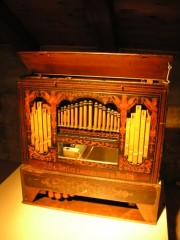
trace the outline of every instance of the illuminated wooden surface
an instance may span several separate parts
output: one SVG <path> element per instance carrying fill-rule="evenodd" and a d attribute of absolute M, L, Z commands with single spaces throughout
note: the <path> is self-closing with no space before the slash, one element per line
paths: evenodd
<path fill-rule="evenodd" d="M 0 239 L 7 240 L 12 239 L 25 240 L 37 240 L 42 239 L 47 240 L 52 239 L 81 240 L 79 239 L 93 240 L 100 239 L 107 240 L 111 239 L 116 240 L 122 239 L 127 240 L 139 240 L 143 239 L 150 240 L 154 239 L 163 240 L 168 240 L 166 209 L 164 209 L 158 221 L 157 225 L 152 225 L 133 222 L 116 220 L 114 219 L 91 216 L 83 214 L 79 214 L 57 210 L 23 204 L 21 203 L 22 199 L 20 178 L 19 167 L 9 178 L 0 185 Z"/>

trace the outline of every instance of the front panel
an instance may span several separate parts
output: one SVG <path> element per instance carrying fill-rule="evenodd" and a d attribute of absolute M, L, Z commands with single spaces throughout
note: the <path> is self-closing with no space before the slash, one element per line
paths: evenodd
<path fill-rule="evenodd" d="M 134 83 L 129 84 L 124 81 L 106 81 L 102 79 L 97 80 L 54 78 L 28 78 L 22 80 L 19 84 L 21 95 L 21 116 L 24 148 L 24 162 L 41 168 L 77 174 L 82 174 L 99 177 L 156 183 L 160 179 L 158 175 L 161 157 L 165 116 L 164 110 L 166 105 L 167 86 L 153 85 L 148 84 L 144 85 L 138 85 Z"/>
<path fill-rule="evenodd" d="M 19 79 L 19 108 L 21 124 L 23 163 L 21 167 L 21 173 L 23 197 L 23 202 L 28 203 L 59 208 L 86 213 L 90 213 L 153 223 L 157 223 L 161 196 L 160 171 L 165 123 L 167 104 L 167 94 L 169 86 L 168 78 L 170 69 L 171 56 L 128 54 L 73 53 L 49 52 L 36 52 L 34 53 L 20 53 L 22 58 L 32 72 L 30 75 Z"/>

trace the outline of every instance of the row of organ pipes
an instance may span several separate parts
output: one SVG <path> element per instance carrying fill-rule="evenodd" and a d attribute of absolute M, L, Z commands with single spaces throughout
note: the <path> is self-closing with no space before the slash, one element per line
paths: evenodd
<path fill-rule="evenodd" d="M 131 117 L 126 119 L 126 127 L 125 142 L 124 155 L 127 156 L 128 161 L 133 164 L 141 164 L 143 160 L 143 158 L 147 158 L 148 156 L 148 149 L 149 141 L 150 129 L 151 117 L 148 111 L 149 110 L 142 110 L 142 106 L 140 105 L 136 105 L 136 109 L 135 113 L 131 113 Z"/>
<path fill-rule="evenodd" d="M 51 147 L 52 143 L 51 142 L 51 115 L 49 106 L 41 101 L 36 101 L 38 102 L 34 102 L 33 107 L 32 105 L 30 114 L 31 130 L 31 145 L 34 146 L 36 151 L 40 153 L 44 153 L 48 152 L 48 148 Z"/>
<path fill-rule="evenodd" d="M 65 106 L 58 110 L 58 125 L 64 127 L 84 129 L 91 130 L 104 131 L 119 132 L 120 126 L 120 113 L 112 109 L 108 108 L 100 103 L 84 100 L 74 104 L 69 104 Z M 143 110 L 141 105 L 136 105 L 136 109 L 134 113 L 131 113 L 131 116 L 126 119 L 126 127 L 125 140 L 124 155 L 127 156 L 128 161 L 133 164 L 141 164 L 144 158 L 148 157 L 148 152 L 150 129 L 151 117 L 149 114 L 148 110 Z M 31 145 L 34 146 L 36 151 L 40 153 L 44 153 L 48 152 L 48 148 L 52 146 L 51 137 L 51 118 L 50 107 L 46 104 L 41 101 L 36 101 L 31 108 L 30 116 L 31 128 Z"/>
<path fill-rule="evenodd" d="M 68 104 L 58 109 L 58 126 L 62 127 L 73 128 L 90 130 L 97 131 L 102 131 L 119 132 L 120 126 L 120 114 L 119 112 L 108 107 L 100 103 L 91 101 L 92 100 L 82 100 L 84 101 L 77 102 L 73 104 Z"/>

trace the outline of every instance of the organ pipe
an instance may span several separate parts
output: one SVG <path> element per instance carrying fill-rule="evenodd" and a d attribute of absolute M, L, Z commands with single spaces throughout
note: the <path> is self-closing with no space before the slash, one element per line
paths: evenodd
<path fill-rule="evenodd" d="M 51 147 L 51 114 L 48 106 L 41 101 L 39 101 L 36 103 L 35 101 L 31 109 L 30 117 L 31 123 L 31 145 L 35 147 L 35 150 L 39 152 L 40 153 L 44 153 L 48 152 L 48 147 Z M 63 113 L 59 112 L 58 111 L 58 115 L 60 115 Z M 60 117 L 59 122 L 61 119 Z"/>
<path fill-rule="evenodd" d="M 81 129 L 91 130 L 96 131 L 100 131 L 119 132 L 120 128 L 120 113 L 102 104 L 97 102 L 93 102 L 92 100 L 83 100 L 73 104 L 69 104 L 59 108 L 58 111 L 58 126 L 63 127 Z"/>
<path fill-rule="evenodd" d="M 127 156 L 129 162 L 135 165 L 136 164 L 141 164 L 144 158 L 148 157 L 149 140 L 150 132 L 150 127 L 151 117 L 148 112 L 147 110 L 141 110 L 142 106 L 137 104 L 135 113 L 131 113 L 131 117 L 126 119 L 126 127 L 125 140 L 124 155 Z"/>

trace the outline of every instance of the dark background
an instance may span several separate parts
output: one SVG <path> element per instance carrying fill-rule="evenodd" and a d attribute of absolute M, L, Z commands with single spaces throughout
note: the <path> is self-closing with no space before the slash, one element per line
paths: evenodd
<path fill-rule="evenodd" d="M 118 52 L 144 53 L 165 54 L 171 54 L 174 58 L 173 68 L 170 74 L 171 87 L 169 97 L 169 107 L 167 125 L 165 149 L 170 155 L 165 157 L 163 163 L 166 167 L 164 168 L 162 173 L 169 180 L 178 178 L 180 175 L 179 150 L 178 144 L 179 140 L 180 114 L 180 96 L 179 98 L 180 87 L 180 0 L 174 0 L 98 0 L 38 0 L 34 1 L 30 0 L 0 0 L 0 160 L 21 162 L 20 143 L 18 116 L 17 89 L 17 77 L 28 73 L 25 67 L 17 56 L 18 51 L 58 50 L 77 51 Z"/>
<path fill-rule="evenodd" d="M 171 199 L 179 193 L 179 189 L 173 192 L 174 183 L 178 183 L 180 179 L 180 163 L 179 159 L 180 153 L 180 58 L 180 0 L 72 0 L 38 0 L 34 1 L 30 0 L 0 0 L 0 166 L 1 170 L 0 174 L 2 179 L 6 178 L 9 173 L 22 161 L 21 153 L 17 93 L 17 83 L 18 77 L 28 72 L 17 55 L 18 51 L 56 50 L 77 51 L 116 52 L 144 53 L 165 54 L 171 54 L 174 58 L 173 68 L 170 74 L 170 82 L 169 103 L 162 165 L 161 174 L 167 184 L 168 194 Z M 171 222 L 175 225 L 175 217 L 180 206 L 175 208 L 175 215 Z"/>

